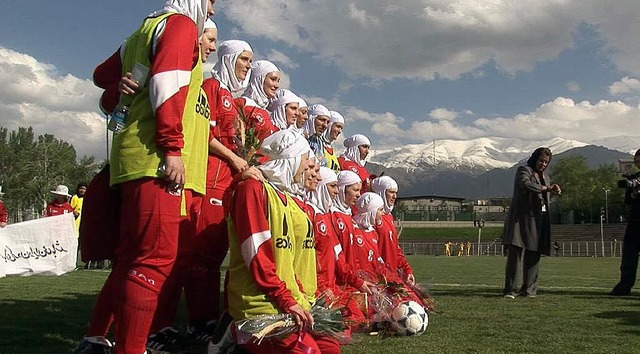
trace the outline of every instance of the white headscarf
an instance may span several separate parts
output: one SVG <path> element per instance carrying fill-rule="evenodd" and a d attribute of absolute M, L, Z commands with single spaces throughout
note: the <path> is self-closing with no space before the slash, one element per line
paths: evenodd
<path fill-rule="evenodd" d="M 344 117 L 338 112 L 336 111 L 330 111 L 330 118 L 328 126 L 326 130 L 323 134 L 323 139 L 326 143 L 330 144 L 334 141 L 331 138 L 331 132 L 332 126 L 336 123 L 340 123 L 344 125 L 345 121 Z"/>
<path fill-rule="evenodd" d="M 333 200 L 333 204 L 332 208 L 345 214 L 351 215 L 351 206 L 346 204 L 345 199 L 345 189 L 349 186 L 358 183 L 363 183 L 359 176 L 355 173 L 349 170 L 345 170 L 339 172 L 337 176 L 338 188 L 338 193 L 337 198 Z"/>
<path fill-rule="evenodd" d="M 337 175 L 332 169 L 322 166 L 320 169 L 319 173 L 321 180 L 318 185 L 315 191 L 309 191 L 308 193 L 309 203 L 315 206 L 323 213 L 329 212 L 333 202 L 330 196 L 328 191 L 327 184 L 332 183 L 337 181 Z"/>
<path fill-rule="evenodd" d="M 171 12 L 182 14 L 192 19 L 196 25 L 197 29 L 197 33 L 201 34 L 204 30 L 204 26 L 207 15 L 208 0 L 167 0 L 162 9 L 154 12 L 149 15 L 149 17 L 156 17 L 163 14 Z"/>
<path fill-rule="evenodd" d="M 247 87 L 251 76 L 251 69 L 247 74 L 244 80 L 240 81 L 237 77 L 235 71 L 236 62 L 240 55 L 245 51 L 253 53 L 251 46 L 247 42 L 240 40 L 229 40 L 222 42 L 217 50 L 218 56 L 218 60 L 213 68 L 213 76 L 226 86 L 229 90 L 234 98 L 240 97 Z"/>
<path fill-rule="evenodd" d="M 388 214 L 392 212 L 394 205 L 388 205 L 385 192 L 389 189 L 393 189 L 398 190 L 398 186 L 396 181 L 392 178 L 388 176 L 382 176 L 375 178 L 372 182 L 372 190 L 377 194 L 383 198 L 384 204 L 384 211 Z"/>
<path fill-rule="evenodd" d="M 294 176 L 298 169 L 302 161 L 301 156 L 312 152 L 304 136 L 291 130 L 281 130 L 274 133 L 263 140 L 261 148 L 262 153 L 270 159 L 258 167 L 262 172 L 267 180 L 283 191 L 298 195 L 304 195 L 304 190 L 303 181 L 298 182 L 294 181 Z"/>
<path fill-rule="evenodd" d="M 376 215 L 378 210 L 383 207 L 384 203 L 383 199 L 375 193 L 370 192 L 366 192 L 358 198 L 355 204 L 355 213 L 352 217 L 353 221 L 357 224 L 360 229 L 365 230 L 371 229 L 375 224 Z"/>
<path fill-rule="evenodd" d="M 308 107 L 308 119 L 304 126 L 304 131 L 306 136 L 310 137 L 316 134 L 315 127 L 315 118 L 318 116 L 325 116 L 330 117 L 330 113 L 329 109 L 324 106 L 320 104 L 315 104 Z"/>
<path fill-rule="evenodd" d="M 287 129 L 289 126 L 286 119 L 286 105 L 290 103 L 299 103 L 299 98 L 296 94 L 289 90 L 285 89 L 278 89 L 276 93 L 275 97 L 271 100 L 266 109 L 271 113 L 271 118 L 275 126 L 281 129 Z M 292 125 L 295 127 L 295 124 Z"/>
<path fill-rule="evenodd" d="M 360 166 L 364 166 L 366 162 L 365 160 L 361 160 L 360 156 L 360 152 L 357 146 L 364 145 L 371 145 L 370 140 L 365 136 L 361 134 L 356 134 L 344 140 L 343 144 L 346 148 L 343 154 L 344 157 L 360 165 Z"/>
<path fill-rule="evenodd" d="M 279 69 L 271 62 L 264 60 L 260 60 L 253 62 L 248 86 L 243 95 L 250 98 L 257 103 L 258 107 L 266 109 L 269 102 L 269 98 L 266 94 L 263 87 L 266 76 L 270 73 L 275 72 L 279 72 Z"/>

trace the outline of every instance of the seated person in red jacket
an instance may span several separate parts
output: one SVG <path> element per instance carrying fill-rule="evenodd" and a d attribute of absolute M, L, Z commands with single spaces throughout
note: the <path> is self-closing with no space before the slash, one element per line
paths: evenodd
<path fill-rule="evenodd" d="M 63 185 L 59 185 L 50 193 L 54 194 L 54 199 L 47 206 L 45 210 L 45 217 L 54 216 L 69 213 L 73 213 L 73 209 L 68 201 L 71 196 L 69 193 L 68 187 Z"/>
<path fill-rule="evenodd" d="M 378 248 L 385 263 L 391 269 L 402 273 L 402 279 L 411 286 L 415 284 L 415 279 L 412 269 L 408 263 L 404 254 L 399 245 L 398 234 L 396 229 L 392 212 L 398 192 L 398 186 L 395 180 L 388 176 L 382 176 L 372 180 L 372 188 L 375 193 L 382 197 L 384 201 L 383 214 L 380 222 L 374 226 L 378 234 Z"/>

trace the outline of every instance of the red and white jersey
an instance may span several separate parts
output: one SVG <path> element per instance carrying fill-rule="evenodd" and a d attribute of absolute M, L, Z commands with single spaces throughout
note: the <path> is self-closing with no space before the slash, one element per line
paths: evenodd
<path fill-rule="evenodd" d="M 375 229 L 378 234 L 378 248 L 383 259 L 388 268 L 393 270 L 400 269 L 406 274 L 412 274 L 413 272 L 404 255 L 400 247 L 396 228 L 394 222 L 393 215 L 385 213 L 382 217 L 381 224 L 376 225 Z"/>
<path fill-rule="evenodd" d="M 354 271 L 357 269 L 357 263 L 353 253 L 352 246 L 354 242 L 355 233 L 354 228 L 355 226 L 351 216 L 336 210 L 332 212 L 332 219 L 337 238 L 342 247 L 347 265 Z"/>
<path fill-rule="evenodd" d="M 168 155 L 180 155 L 180 149 L 184 146 L 182 130 L 182 117 L 189 89 L 189 80 L 184 80 L 184 73 L 192 71 L 193 63 L 200 60 L 200 51 L 198 41 L 199 36 L 196 32 L 196 27 L 189 17 L 177 14 L 169 16 L 164 22 L 164 26 L 159 25 L 158 28 L 163 28 L 154 37 L 153 51 L 148 81 L 150 86 L 151 98 L 151 106 L 154 112 L 156 134 L 155 143 Z M 114 95 L 118 95 L 117 86 L 122 76 L 121 48 L 94 70 L 93 78 L 95 85 L 106 90 L 104 94 L 111 96 L 102 98 L 102 106 L 113 105 L 117 100 Z M 193 42 L 184 38 L 194 38 Z"/>
<path fill-rule="evenodd" d="M 317 264 L 316 268 L 318 281 L 318 293 L 328 288 L 335 294 L 339 293 L 338 283 L 342 285 L 347 284 L 357 289 L 361 287 L 364 281 L 358 277 L 347 264 L 341 244 L 336 235 L 332 220 L 332 214 L 316 211 L 314 217 L 315 241 Z"/>
<path fill-rule="evenodd" d="M 247 129 L 254 127 L 256 133 L 256 137 L 261 141 L 275 132 L 279 130 L 273 123 L 268 111 L 258 106 L 252 99 L 245 97 L 240 97 L 235 99 L 236 108 L 238 111 L 243 113 L 246 118 L 245 124 L 247 125 Z"/>
<path fill-rule="evenodd" d="M 356 227 L 355 232 L 354 242 L 352 247 L 354 256 L 356 260 L 358 268 L 357 269 L 365 272 L 375 280 L 382 274 L 386 274 L 384 262 L 380 254 L 378 247 L 378 235 L 374 228 L 367 230 L 362 230 Z"/>
<path fill-rule="evenodd" d="M 69 213 L 73 213 L 73 209 L 69 203 L 67 202 L 59 203 L 55 201 L 53 201 L 47 205 L 45 212 L 45 217 L 47 217 L 65 214 Z"/>
<path fill-rule="evenodd" d="M 237 115 L 234 102 L 230 92 L 215 78 L 209 78 L 203 82 L 202 88 L 207 95 L 211 113 L 210 128 L 210 140 L 215 138 L 226 147 L 233 151 L 236 149 L 234 141 L 235 132 L 234 125 L 234 121 Z M 233 176 L 233 172 L 227 160 L 210 152 L 208 157 L 207 170 L 207 188 L 223 191 L 230 186 Z"/>
<path fill-rule="evenodd" d="M 370 190 L 371 181 L 370 179 L 370 175 L 366 168 L 352 161 L 347 159 L 343 156 L 339 156 L 338 160 L 341 170 L 348 170 L 353 172 L 357 174 L 360 178 L 362 182 L 361 194 Z"/>

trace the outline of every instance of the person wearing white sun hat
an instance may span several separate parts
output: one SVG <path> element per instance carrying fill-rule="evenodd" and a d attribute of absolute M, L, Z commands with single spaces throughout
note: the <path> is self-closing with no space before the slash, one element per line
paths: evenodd
<path fill-rule="evenodd" d="M 58 185 L 55 189 L 50 192 L 54 195 L 54 198 L 46 207 L 44 216 L 47 217 L 59 215 L 69 213 L 73 213 L 73 209 L 68 201 L 71 197 L 68 187 L 64 185 Z"/>
<path fill-rule="evenodd" d="M 8 221 L 8 212 L 2 200 L 0 200 L 0 227 L 4 227 L 7 225 Z M 2 186 L 0 186 L 0 198 L 5 194 L 2 190 Z"/>

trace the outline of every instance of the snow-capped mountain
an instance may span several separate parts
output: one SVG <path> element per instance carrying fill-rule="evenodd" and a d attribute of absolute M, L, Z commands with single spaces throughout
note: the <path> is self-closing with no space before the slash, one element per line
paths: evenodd
<path fill-rule="evenodd" d="M 383 166 L 387 168 L 404 169 L 411 171 L 428 169 L 447 170 L 460 170 L 482 172 L 496 168 L 507 169 L 530 155 L 532 151 L 541 146 L 549 147 L 554 154 L 558 154 L 573 148 L 585 146 L 590 144 L 574 140 L 559 138 L 538 142 L 525 141 L 511 138 L 486 137 L 470 140 L 438 140 L 424 144 L 411 144 L 396 148 L 385 150 L 371 150 L 369 161 Z"/>
<path fill-rule="evenodd" d="M 640 136 L 629 136 L 625 135 L 621 136 L 610 137 L 593 141 L 591 143 L 597 146 L 603 146 L 610 149 L 624 152 L 634 154 L 637 149 L 640 148 Z"/>

